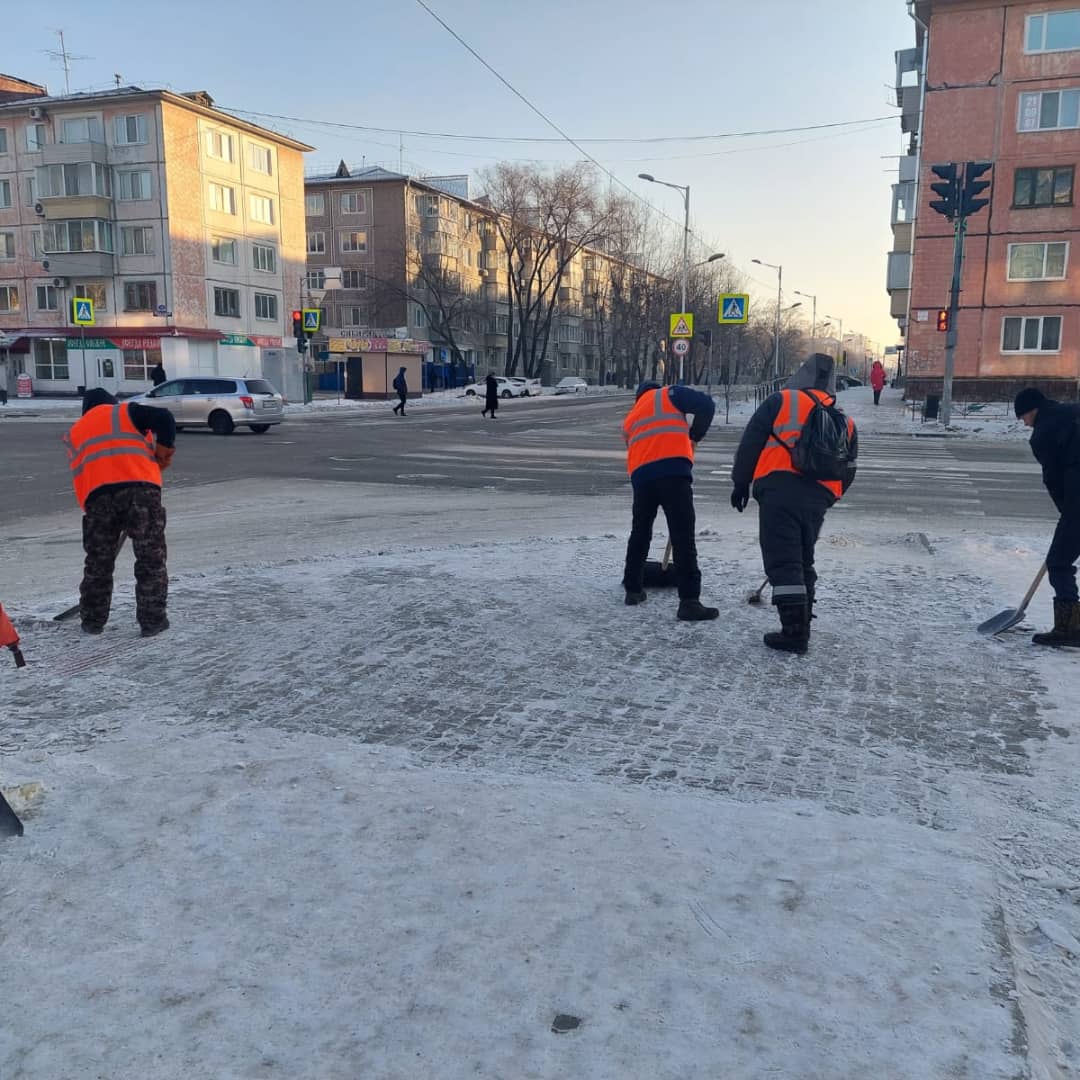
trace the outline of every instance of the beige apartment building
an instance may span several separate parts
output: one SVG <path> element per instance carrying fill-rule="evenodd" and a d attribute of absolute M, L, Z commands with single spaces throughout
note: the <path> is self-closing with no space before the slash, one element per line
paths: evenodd
<path fill-rule="evenodd" d="M 128 87 L 106 92 L 54 97 L 36 91 L 23 97 L 12 79 L 0 97 L 0 383 L 13 392 L 18 373 L 31 375 L 35 393 L 58 394 L 98 386 L 123 394 L 146 389 L 151 368 L 160 360 L 168 375 L 265 375 L 284 384 L 287 368 L 297 365 L 290 314 L 299 301 L 304 272 L 303 154 L 311 147 L 219 111 L 205 92 L 184 94 Z M 74 326 L 71 300 L 93 300 L 94 325 Z"/>
<path fill-rule="evenodd" d="M 490 208 L 471 197 L 468 176 L 414 177 L 377 167 L 351 169 L 342 163 L 334 173 L 307 176 L 306 191 L 308 285 L 323 308 L 323 332 L 312 342 L 322 387 L 332 388 L 346 366 L 350 392 L 363 396 L 382 396 L 389 389 L 380 382 L 379 370 L 396 374 L 399 357 L 410 372 L 410 385 L 418 387 L 420 363 L 431 365 L 426 374 L 438 381 L 441 366 L 452 363 L 451 343 L 432 322 L 431 285 L 456 283 L 454 341 L 468 369 L 478 375 L 504 372 L 511 328 L 507 260 Z M 563 277 L 542 373 L 545 383 L 575 374 L 596 383 L 601 371 L 602 300 L 610 259 L 601 253 L 584 250 L 577 254 Z"/>

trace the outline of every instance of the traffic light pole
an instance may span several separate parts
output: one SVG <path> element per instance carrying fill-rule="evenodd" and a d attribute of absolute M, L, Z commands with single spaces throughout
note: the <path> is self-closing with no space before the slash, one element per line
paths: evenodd
<path fill-rule="evenodd" d="M 951 420 L 952 391 L 957 337 L 957 315 L 959 303 L 966 223 L 966 216 L 961 216 L 956 219 L 954 234 L 953 270 L 950 291 L 948 326 L 946 334 L 944 375 L 941 408 L 941 421 L 943 426 L 947 427 Z"/>

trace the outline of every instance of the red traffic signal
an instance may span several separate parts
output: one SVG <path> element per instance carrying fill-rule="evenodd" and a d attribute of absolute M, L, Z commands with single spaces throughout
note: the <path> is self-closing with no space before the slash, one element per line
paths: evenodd
<path fill-rule="evenodd" d="M 939 332 L 947 332 L 949 329 L 949 313 L 948 309 L 940 309 L 937 313 L 936 327 Z"/>

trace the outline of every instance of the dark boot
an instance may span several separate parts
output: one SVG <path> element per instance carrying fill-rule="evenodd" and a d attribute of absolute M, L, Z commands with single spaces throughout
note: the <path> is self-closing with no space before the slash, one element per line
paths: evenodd
<path fill-rule="evenodd" d="M 777 605 L 782 629 L 778 632 L 769 632 L 764 635 L 764 644 L 773 649 L 798 654 L 806 654 L 809 638 L 809 614 L 807 601 L 789 601 Z"/>
<path fill-rule="evenodd" d="M 703 606 L 698 598 L 693 599 L 681 599 L 678 607 L 677 618 L 686 621 L 709 621 L 719 617 L 719 608 Z"/>
<path fill-rule="evenodd" d="M 643 590 L 632 591 L 628 589 L 626 591 L 624 604 L 627 606 L 636 606 L 646 601 L 647 597 L 647 593 Z"/>
<path fill-rule="evenodd" d="M 153 625 L 143 626 L 141 630 L 141 637 L 146 638 L 155 636 L 169 629 L 170 626 L 169 621 L 166 617 L 159 623 Z"/>
<path fill-rule="evenodd" d="M 91 635 L 99 635 L 103 633 L 104 628 L 102 625 L 90 622 L 83 621 L 81 625 L 83 633 Z"/>
<path fill-rule="evenodd" d="M 1080 602 L 1056 599 L 1053 603 L 1054 611 L 1054 627 L 1050 632 L 1033 634 L 1032 641 L 1035 645 L 1051 646 L 1073 646 L 1080 647 Z"/>
<path fill-rule="evenodd" d="M 816 617 L 814 613 L 815 594 L 815 590 L 811 588 L 807 590 L 807 614 L 808 618 L 807 625 L 807 635 L 809 635 L 812 629 L 812 622 Z"/>

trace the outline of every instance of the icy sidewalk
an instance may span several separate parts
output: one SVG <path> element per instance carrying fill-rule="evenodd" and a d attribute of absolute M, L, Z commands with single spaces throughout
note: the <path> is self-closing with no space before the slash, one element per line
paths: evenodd
<path fill-rule="evenodd" d="M 4 601 L 21 617 L 32 668 L 0 673 L 5 703 L 0 758 L 3 785 L 43 784 L 26 810 L 27 836 L 0 847 L 5 894 L 2 947 L 5 980 L 35 1005 L 0 1035 L 0 1076 L 219 1077 L 672 1077 L 1011 1077 L 1024 1074 L 1026 1050 L 1046 1077 L 1074 1075 L 1076 960 L 1061 943 L 1080 935 L 1080 918 L 1066 886 L 1079 883 L 1073 723 L 1077 663 L 1034 655 L 1022 637 L 986 642 L 971 627 L 1012 600 L 1012 583 L 1034 554 L 1015 539 L 934 532 L 898 536 L 872 520 L 830 518 L 820 549 L 821 611 L 808 660 L 770 655 L 758 643 L 774 616 L 741 600 L 760 581 L 752 521 L 729 514 L 700 529 L 706 595 L 723 606 L 717 624 L 677 624 L 674 598 L 655 591 L 641 610 L 622 607 L 617 583 L 627 507 L 617 500 L 558 501 L 492 498 L 465 522 L 448 494 L 386 494 L 298 484 L 310 502 L 273 524 L 224 486 L 173 494 L 173 631 L 148 643 L 135 637 L 126 568 L 113 623 L 99 640 L 27 615 L 48 612 L 64 546 L 17 547 L 3 571 L 25 591 Z M 559 1013 L 581 1020 L 571 1032 L 550 1030 Z"/>

